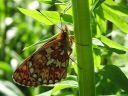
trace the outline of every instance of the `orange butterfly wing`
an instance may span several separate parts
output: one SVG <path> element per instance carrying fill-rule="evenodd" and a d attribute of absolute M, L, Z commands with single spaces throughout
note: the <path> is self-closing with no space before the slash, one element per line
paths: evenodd
<path fill-rule="evenodd" d="M 70 38 L 68 36 L 67 32 L 67 28 L 65 27 L 62 31 L 62 32 L 58 34 L 58 36 L 54 38 L 45 44 L 40 48 L 31 56 L 24 61 L 16 70 L 13 75 L 13 79 L 19 84 L 26 86 L 36 86 L 44 84 L 53 84 L 59 81 L 66 75 L 68 63 L 69 61 L 69 57 L 71 52 L 71 48 Z"/>

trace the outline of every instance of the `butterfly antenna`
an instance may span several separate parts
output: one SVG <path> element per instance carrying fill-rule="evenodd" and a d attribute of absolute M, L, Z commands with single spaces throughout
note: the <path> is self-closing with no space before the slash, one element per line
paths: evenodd
<path fill-rule="evenodd" d="M 62 29 L 62 18 L 61 20 L 62 13 L 60 16 L 61 27 Z"/>
<path fill-rule="evenodd" d="M 42 13 L 41 12 L 39 9 L 35 9 L 42 14 L 44 16 L 52 23 L 54 24 L 54 22 L 47 17 L 47 16 Z M 56 25 L 58 29 L 63 30 L 58 26 Z"/>
<path fill-rule="evenodd" d="M 61 20 L 62 15 L 66 13 L 67 10 L 71 8 L 72 5 L 70 1 L 69 3 L 64 10 L 62 14 L 61 12 L 60 18 L 61 24 L 61 29 L 62 27 L 62 18 Z"/>
<path fill-rule="evenodd" d="M 69 57 L 71 61 L 75 63 L 76 65 L 77 63 L 70 57 Z"/>
<path fill-rule="evenodd" d="M 66 13 L 66 11 L 70 9 L 72 5 L 70 1 L 69 3 L 66 8 L 65 8 L 63 12 L 60 16 L 61 25 L 61 29 L 60 27 L 56 25 L 58 29 L 62 30 L 62 21 L 61 16 Z M 54 22 L 48 18 L 45 14 L 41 13 L 42 12 L 38 9 L 35 9 L 42 14 L 44 16 L 52 23 L 54 24 Z"/>

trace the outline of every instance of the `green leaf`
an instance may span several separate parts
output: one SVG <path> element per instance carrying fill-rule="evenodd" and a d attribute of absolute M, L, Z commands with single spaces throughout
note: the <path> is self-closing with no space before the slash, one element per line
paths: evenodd
<path fill-rule="evenodd" d="M 62 4 L 67 1 L 65 0 L 40 0 L 38 1 L 43 3 L 50 4 L 56 4 L 57 3 Z"/>
<path fill-rule="evenodd" d="M 117 49 L 117 51 L 128 51 L 128 49 L 121 45 L 109 39 L 104 36 L 100 36 L 102 37 L 100 38 L 102 42 L 112 49 Z"/>
<path fill-rule="evenodd" d="M 55 0 L 40 0 L 38 1 L 44 3 L 49 4 L 54 4 Z"/>
<path fill-rule="evenodd" d="M 78 67 L 76 63 L 72 63 L 72 65 L 76 74 L 78 75 Z"/>
<path fill-rule="evenodd" d="M 67 80 L 63 81 L 54 85 L 56 86 L 51 90 L 38 95 L 35 96 L 52 96 L 50 95 L 56 93 L 56 92 L 66 88 L 78 88 L 78 82 L 77 82 L 73 80 Z"/>
<path fill-rule="evenodd" d="M 128 91 L 128 79 L 125 75 L 121 70 L 121 69 L 114 65 L 106 65 L 103 70 L 103 72 L 104 76 L 105 76 L 110 79 L 113 83 L 126 91 Z"/>
<path fill-rule="evenodd" d="M 55 34 L 55 35 L 51 37 L 44 40 L 40 40 L 33 44 L 24 48 L 23 51 L 30 48 L 42 43 L 46 43 L 47 42 L 58 35 L 59 34 Z"/>
<path fill-rule="evenodd" d="M 0 94 L 1 92 L 5 95 L 3 96 L 24 96 L 24 94 L 12 83 L 8 81 L 3 80 L 5 81 L 0 80 Z"/>
<path fill-rule="evenodd" d="M 36 95 L 37 96 L 51 96 L 52 90 L 46 92 Z"/>
<path fill-rule="evenodd" d="M 5 62 L 0 61 L 0 70 L 3 70 L 9 73 L 12 72 L 11 66 L 7 63 Z"/>
<path fill-rule="evenodd" d="M 94 64 L 95 65 L 97 69 L 101 69 L 102 67 L 101 63 L 101 59 L 100 50 L 96 48 L 93 48 L 93 52 Z"/>
<path fill-rule="evenodd" d="M 115 5 L 109 5 L 105 3 L 103 4 L 102 5 L 104 16 L 106 19 L 112 22 L 119 28 L 123 31 L 123 32 L 128 33 L 128 27 L 127 29 L 128 23 L 128 10 L 124 8 L 123 8 L 120 6 L 113 4 Z"/>
<path fill-rule="evenodd" d="M 101 32 L 99 33 L 103 34 L 101 33 L 106 33 L 106 21 L 103 16 L 97 16 L 99 15 L 96 16 L 97 20 L 97 29 L 98 27 Z M 101 11 L 100 14 L 102 14 L 103 15 Z"/>
<path fill-rule="evenodd" d="M 58 6 L 62 12 L 63 13 L 65 13 L 61 15 L 63 16 L 66 12 L 66 14 L 72 16 L 73 15 L 72 10 L 72 6 L 70 4 L 69 2 L 69 5 L 64 4 L 58 5 Z"/>
<path fill-rule="evenodd" d="M 66 75 L 68 76 L 64 79 L 66 80 L 70 80 L 77 81 L 77 76 L 75 75 Z M 77 65 L 77 64 L 76 63 L 76 65 Z"/>
<path fill-rule="evenodd" d="M 63 14 L 62 17 L 63 21 L 70 23 L 73 23 L 72 16 L 67 14 Z"/>
<path fill-rule="evenodd" d="M 54 11 L 41 11 L 41 14 L 40 12 L 36 10 L 32 10 L 20 8 L 18 8 L 22 13 L 29 16 L 42 23 L 47 25 L 51 25 L 56 24 L 60 22 L 60 16 L 58 12 Z"/>
<path fill-rule="evenodd" d="M 77 82 L 73 80 L 65 80 L 67 81 L 63 81 L 55 85 L 56 86 L 52 89 L 52 93 L 54 93 L 63 89 L 68 88 L 78 88 L 78 82 Z"/>
<path fill-rule="evenodd" d="M 93 6 L 92 5 L 92 10 L 93 10 L 100 6 L 105 0 L 95 0 Z"/>

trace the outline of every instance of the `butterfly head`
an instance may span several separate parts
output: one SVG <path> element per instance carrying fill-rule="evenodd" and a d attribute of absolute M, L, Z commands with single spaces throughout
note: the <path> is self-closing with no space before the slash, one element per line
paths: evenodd
<path fill-rule="evenodd" d="M 62 32 L 66 33 L 65 32 L 67 33 L 68 31 L 68 28 L 65 24 L 63 28 L 62 27 Z"/>

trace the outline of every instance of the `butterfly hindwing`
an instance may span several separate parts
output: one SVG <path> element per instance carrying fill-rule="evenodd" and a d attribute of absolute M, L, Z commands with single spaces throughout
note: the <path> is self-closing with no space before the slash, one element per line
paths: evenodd
<path fill-rule="evenodd" d="M 62 31 L 62 32 L 58 34 L 58 36 L 54 38 L 45 44 L 41 47 L 32 55 L 23 62 L 17 69 L 14 73 L 13 77 L 16 82 L 22 85 L 27 86 L 36 86 L 44 84 L 53 84 L 61 80 L 65 76 L 67 72 L 67 68 L 69 60 L 69 56 L 71 52 L 69 43 L 70 43 L 67 32 Z"/>

